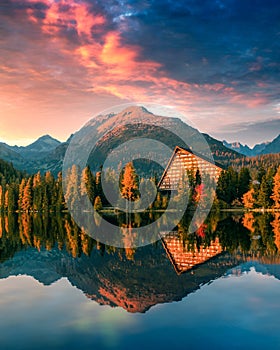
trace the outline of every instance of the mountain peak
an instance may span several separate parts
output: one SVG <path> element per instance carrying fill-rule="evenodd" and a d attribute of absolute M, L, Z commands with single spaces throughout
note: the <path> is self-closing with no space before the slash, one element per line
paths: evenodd
<path fill-rule="evenodd" d="M 124 114 L 139 113 L 143 114 L 141 113 L 147 113 L 152 115 L 153 114 L 149 111 L 143 106 L 128 106 L 128 107 L 124 109 L 121 113 Z"/>
<path fill-rule="evenodd" d="M 49 142 L 55 142 L 57 145 L 61 143 L 61 142 L 54 138 L 48 134 L 47 134 L 40 136 L 37 140 L 32 143 L 33 145 L 36 142 L 40 141 Z"/>

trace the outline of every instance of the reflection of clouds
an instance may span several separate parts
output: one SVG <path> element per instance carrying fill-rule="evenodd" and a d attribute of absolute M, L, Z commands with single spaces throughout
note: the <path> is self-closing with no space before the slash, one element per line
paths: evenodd
<path fill-rule="evenodd" d="M 118 335 L 124 329 L 133 323 L 132 317 L 122 309 L 112 309 L 108 307 L 100 307 L 97 303 L 87 300 L 83 293 L 77 289 L 72 287 L 65 277 L 50 286 L 45 286 L 39 283 L 29 276 L 18 276 L 16 277 L 10 277 L 4 280 L 0 280 L 0 300 L 1 312 L 6 317 L 1 317 L 0 321 L 1 337 L 1 345 L 4 348 L 20 346 L 23 349 L 31 349 L 31 344 L 36 347 L 46 345 L 50 348 L 53 346 L 62 346 L 67 342 L 71 342 L 73 334 L 78 335 L 90 336 L 92 342 L 104 343 L 106 345 L 117 345 Z M 17 335 L 15 338 L 15 331 Z"/>

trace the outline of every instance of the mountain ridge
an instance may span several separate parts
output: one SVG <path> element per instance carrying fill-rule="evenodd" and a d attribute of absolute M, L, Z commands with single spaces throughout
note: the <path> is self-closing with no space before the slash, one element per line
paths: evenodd
<path fill-rule="evenodd" d="M 246 156 L 252 157 L 260 155 L 271 154 L 279 153 L 280 151 L 280 133 L 278 136 L 271 141 L 267 141 L 259 144 L 257 144 L 252 148 L 250 148 L 247 144 L 243 145 L 242 143 L 238 141 L 232 142 L 228 142 L 225 140 L 222 141 L 224 146 L 232 150 L 234 150 Z"/>
<path fill-rule="evenodd" d="M 180 119 L 175 117 L 160 116 L 148 111 L 145 107 L 137 106 L 131 106 L 121 111 L 97 116 L 86 123 L 82 130 L 86 132 L 92 130 L 99 134 L 109 131 L 114 128 L 115 132 L 109 135 L 114 137 L 111 141 L 108 136 L 101 139 L 99 146 L 104 155 L 122 142 L 127 141 L 131 135 L 136 135 L 140 133 L 141 137 L 146 137 L 157 135 L 160 141 L 166 144 L 168 138 L 172 138 L 171 133 L 166 133 L 166 129 L 174 130 L 175 136 L 184 132 L 192 139 L 197 130 L 193 128 Z M 39 171 L 43 172 L 47 171 L 51 171 L 55 174 L 61 171 L 64 157 L 67 148 L 71 140 L 79 131 L 69 136 L 67 142 L 61 142 L 49 135 L 44 135 L 40 137 L 28 146 L 10 146 L 4 143 L 0 143 L 0 158 L 13 163 L 16 168 L 27 172 L 31 174 Z M 214 160 L 219 162 L 226 166 L 231 165 L 231 160 L 242 159 L 244 156 L 240 149 L 240 144 L 235 143 L 235 149 L 224 142 L 218 140 L 207 134 L 202 134 L 208 143 L 212 153 Z M 125 121 L 128 125 L 132 120 L 136 125 L 141 115 L 141 125 L 131 129 L 127 125 L 118 127 L 120 120 Z M 272 146 L 260 144 L 254 147 L 260 152 L 265 152 L 270 149 L 275 150 Z M 143 122 L 151 122 L 151 118 L 162 127 L 161 131 L 153 127 L 144 125 Z M 96 160 L 93 166 L 95 171 L 99 169 L 101 164 L 101 158 L 98 165 Z M 177 142 L 175 138 L 169 145 L 173 149 Z M 278 145 L 277 137 L 275 143 Z"/>

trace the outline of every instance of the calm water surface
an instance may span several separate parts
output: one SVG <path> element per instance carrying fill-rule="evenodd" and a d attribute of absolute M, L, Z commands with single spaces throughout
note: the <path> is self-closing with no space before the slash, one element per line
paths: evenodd
<path fill-rule="evenodd" d="M 18 216 L 1 217 L 0 234 L 0 303 L 1 307 L 0 330 L 1 349 L 211 349 L 279 349 L 280 293 L 280 227 L 278 215 L 258 215 L 246 214 L 224 217 L 211 215 L 202 229 L 191 235 L 185 233 L 183 223 L 175 230 L 154 244 L 137 249 L 118 249 L 100 244 L 81 231 L 68 216 L 58 217 Z"/>

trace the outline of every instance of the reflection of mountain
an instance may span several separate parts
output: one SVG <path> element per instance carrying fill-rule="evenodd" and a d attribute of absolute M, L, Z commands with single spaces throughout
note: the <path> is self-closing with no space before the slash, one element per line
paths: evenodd
<path fill-rule="evenodd" d="M 236 266 L 245 266 L 258 263 L 258 271 L 280 278 L 280 258 L 271 224 L 279 217 L 266 214 L 254 217 L 254 225 L 248 225 L 240 215 L 220 218 L 212 215 L 208 216 L 208 223 L 203 230 L 192 234 L 187 234 L 187 218 L 178 225 L 179 234 L 174 233 L 151 245 L 134 250 L 121 249 L 105 246 L 86 235 L 83 230 L 78 228 L 70 217 L 66 215 L 62 217 L 51 215 L 46 216 L 21 214 L 20 216 L 9 215 L 0 219 L 0 278 L 23 274 L 32 276 L 43 284 L 48 285 L 63 277 L 67 278 L 72 285 L 80 289 L 91 299 L 103 305 L 120 306 L 130 312 L 144 312 L 155 304 L 177 301 L 200 288 L 200 286 L 226 274 L 228 270 Z M 116 216 L 115 221 L 121 225 L 124 224 L 122 216 Z M 184 275 L 179 273 L 185 271 Z"/>
<path fill-rule="evenodd" d="M 250 271 L 254 267 L 255 271 L 264 275 L 274 276 L 276 278 L 280 280 L 280 260 L 278 257 L 278 263 L 271 261 L 267 261 L 267 263 L 261 263 L 255 260 L 250 260 L 229 270 L 228 269 L 227 275 L 234 275 L 239 276 Z"/>
<path fill-rule="evenodd" d="M 171 233 L 163 236 L 162 238 L 162 242 L 168 256 L 174 267 L 176 272 L 180 274 L 189 270 L 196 266 L 204 263 L 210 259 L 222 253 L 223 249 L 219 242 L 219 239 L 217 238 L 208 245 L 199 247 L 193 247 L 193 249 L 188 249 L 184 244 L 184 243 L 176 232 Z"/>
<path fill-rule="evenodd" d="M 239 263 L 226 254 L 204 264 L 197 268 L 194 275 L 187 273 L 178 277 L 169 261 L 161 244 L 138 249 L 135 254 L 134 261 L 126 259 L 124 253 L 119 251 L 114 254 L 109 254 L 105 252 L 103 256 L 95 249 L 89 258 L 85 255 L 75 259 L 63 250 L 59 251 L 56 247 L 49 252 L 44 250 L 40 252 L 33 248 L 16 253 L 14 257 L 0 265 L 0 278 L 5 278 L 12 275 L 26 274 L 47 285 L 62 277 L 67 277 L 71 284 L 81 290 L 91 299 L 101 304 L 122 307 L 130 312 L 146 312 L 151 306 L 161 303 L 181 300 L 182 298 L 198 289 L 202 285 L 224 274 L 229 268 Z"/>

